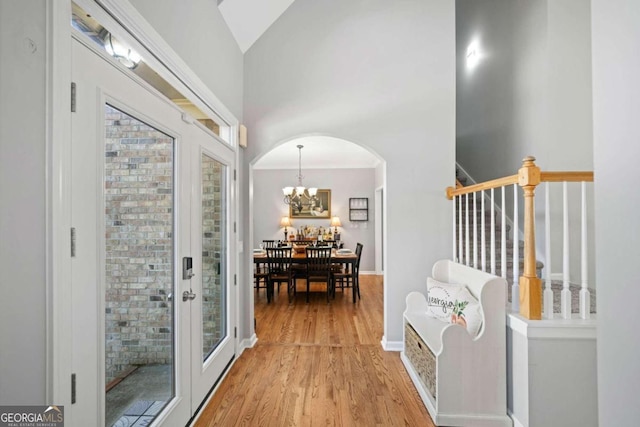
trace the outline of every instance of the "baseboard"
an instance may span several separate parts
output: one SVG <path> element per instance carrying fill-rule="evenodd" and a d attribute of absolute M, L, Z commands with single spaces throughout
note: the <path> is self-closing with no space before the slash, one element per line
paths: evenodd
<path fill-rule="evenodd" d="M 360 271 L 359 274 L 362 275 L 381 275 L 374 271 Z"/>
<path fill-rule="evenodd" d="M 235 356 L 238 357 L 242 354 L 245 349 L 254 347 L 258 340 L 256 335 L 255 333 L 249 338 L 241 340 L 239 344 L 238 352 L 239 353 Z"/>
<path fill-rule="evenodd" d="M 523 423 L 521 423 L 518 419 L 512 412 L 508 410 L 507 413 L 508 416 L 512 419 L 514 427 L 525 427 Z"/>
<path fill-rule="evenodd" d="M 401 352 L 404 348 L 403 341 L 388 341 L 386 340 L 386 336 L 383 336 L 381 343 L 382 348 L 386 351 L 392 351 Z"/>

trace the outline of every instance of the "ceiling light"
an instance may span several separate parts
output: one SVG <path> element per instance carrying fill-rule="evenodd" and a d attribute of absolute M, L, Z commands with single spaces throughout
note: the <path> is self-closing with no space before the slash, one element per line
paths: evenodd
<path fill-rule="evenodd" d="M 290 205 L 292 209 L 301 212 L 303 207 L 311 204 L 311 202 L 316 200 L 317 188 L 312 188 L 306 189 L 302 183 L 303 176 L 301 172 L 301 151 L 304 145 L 297 145 L 299 152 L 299 168 L 297 177 L 298 181 L 297 186 L 289 186 L 282 189 L 284 196 L 284 203 Z"/>
<path fill-rule="evenodd" d="M 475 67 L 478 63 L 480 58 L 480 54 L 478 45 L 477 41 L 473 41 L 467 48 L 466 55 L 466 62 L 467 68 L 471 69 Z"/>

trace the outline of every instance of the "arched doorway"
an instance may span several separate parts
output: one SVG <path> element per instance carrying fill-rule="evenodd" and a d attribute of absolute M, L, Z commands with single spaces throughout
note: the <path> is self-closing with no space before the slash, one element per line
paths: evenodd
<path fill-rule="evenodd" d="M 258 248 L 263 239 L 284 240 L 284 228 L 279 225 L 281 217 L 290 215 L 289 206 L 284 203 L 283 187 L 297 185 L 298 168 L 301 167 L 303 185 L 330 191 L 330 216 L 322 218 L 291 217 L 292 227 L 288 228 L 289 233 L 306 226 L 326 229 L 330 224 L 330 217 L 339 216 L 342 226 L 339 230 L 344 247 L 354 249 L 358 242 L 364 245 L 360 268 L 361 274 L 375 274 L 382 270 L 376 263 L 376 254 L 382 252 L 383 248 L 375 247 L 385 241 L 378 233 L 383 233 L 384 199 L 379 200 L 380 206 L 376 206 L 376 197 L 381 194 L 386 182 L 386 167 L 384 159 L 361 144 L 330 136 L 313 135 L 296 137 L 283 141 L 275 147 L 251 160 L 249 173 L 250 201 L 249 206 L 250 220 L 248 237 L 252 248 Z M 251 291 L 250 307 L 253 314 L 256 293 Z M 365 217 L 359 216 L 364 211 L 355 212 L 356 208 L 363 209 L 367 209 Z M 364 201 L 366 205 L 354 206 Z M 253 328 L 251 335 L 256 339 Z M 252 320 L 251 328 L 256 327 Z M 254 277 L 252 271 L 248 277 Z M 300 151 L 298 145 L 304 146 Z"/>

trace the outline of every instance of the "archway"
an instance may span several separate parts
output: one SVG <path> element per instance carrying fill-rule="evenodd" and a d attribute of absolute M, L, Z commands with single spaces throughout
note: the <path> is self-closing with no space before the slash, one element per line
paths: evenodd
<path fill-rule="evenodd" d="M 249 228 L 248 239 L 250 243 L 244 247 L 257 248 L 263 239 L 284 240 L 284 229 L 279 225 L 281 217 L 289 215 L 289 206 L 283 202 L 282 187 L 296 185 L 300 159 L 304 186 L 331 190 L 331 214 L 321 219 L 311 218 L 293 218 L 291 231 L 305 225 L 328 228 L 331 216 L 339 216 L 343 225 L 339 231 L 345 247 L 354 249 L 357 242 L 365 244 L 360 269 L 362 274 L 376 274 L 381 270 L 376 264 L 376 251 L 383 252 L 385 247 L 377 248 L 376 243 L 387 241 L 382 236 L 386 228 L 378 222 L 384 219 L 385 202 L 383 197 L 378 208 L 373 204 L 377 194 L 385 194 L 379 191 L 386 187 L 386 163 L 383 158 L 363 144 L 331 136 L 314 134 L 297 136 L 280 142 L 266 152 L 259 155 L 249 163 Z M 366 220 L 358 221 L 349 207 L 352 198 L 368 199 L 368 208 Z M 256 292 L 252 291 L 249 298 L 251 314 L 254 313 Z M 252 320 L 250 333 L 255 343 L 255 325 Z M 251 270 L 248 277 L 253 278 L 253 263 L 250 262 Z M 302 145 L 304 149 L 298 150 L 297 145 Z"/>

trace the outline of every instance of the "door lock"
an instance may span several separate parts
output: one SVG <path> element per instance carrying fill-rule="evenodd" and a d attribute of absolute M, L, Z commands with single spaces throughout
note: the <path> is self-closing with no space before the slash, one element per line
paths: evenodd
<path fill-rule="evenodd" d="M 183 280 L 189 280 L 196 275 L 193 272 L 192 257 L 183 257 Z"/>
<path fill-rule="evenodd" d="M 196 294 L 190 290 L 188 291 L 184 291 L 182 297 L 185 302 L 189 300 L 193 300 L 196 298 Z"/>

